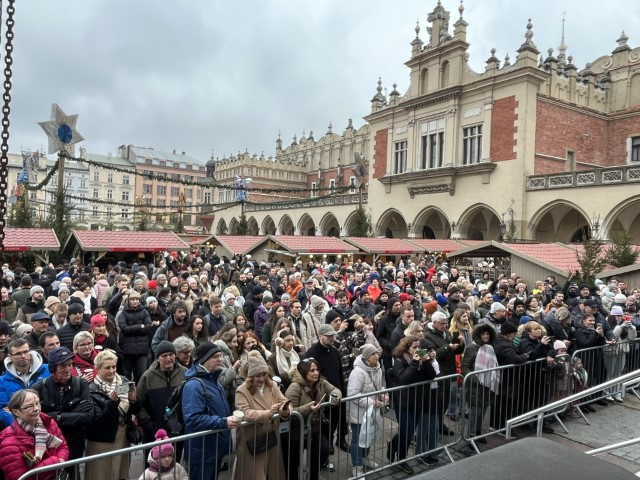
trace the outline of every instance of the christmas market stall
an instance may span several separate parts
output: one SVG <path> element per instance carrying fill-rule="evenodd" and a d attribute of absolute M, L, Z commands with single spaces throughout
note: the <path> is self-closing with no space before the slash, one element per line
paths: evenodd
<path fill-rule="evenodd" d="M 53 229 L 39 228 L 14 228 L 8 227 L 4 229 L 5 236 L 4 239 L 4 250 L 2 256 L 3 262 L 13 266 L 17 261 L 24 266 L 25 260 L 32 255 L 36 266 L 40 264 L 48 265 L 49 261 L 49 252 L 57 252 L 60 248 L 60 243 Z"/>
<path fill-rule="evenodd" d="M 306 265 L 308 263 L 322 263 L 326 262 L 335 263 L 351 263 L 354 254 L 359 253 L 359 249 L 336 237 L 317 236 L 271 235 L 269 235 L 266 250 L 269 254 L 268 262 L 280 262 L 288 266 L 300 260 Z"/>
<path fill-rule="evenodd" d="M 103 268 L 122 260 L 128 263 L 151 263 L 155 261 L 155 256 L 166 251 L 189 251 L 189 245 L 182 241 L 174 232 L 126 231 L 87 231 L 73 230 L 63 249 L 63 255 L 76 258 L 85 265 L 96 265 Z"/>

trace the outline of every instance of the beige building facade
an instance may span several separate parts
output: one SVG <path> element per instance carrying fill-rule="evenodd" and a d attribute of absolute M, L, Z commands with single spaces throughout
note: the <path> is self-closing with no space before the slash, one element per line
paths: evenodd
<path fill-rule="evenodd" d="M 360 196 L 355 192 L 314 199 L 313 183 L 326 185 L 333 172 L 340 185 L 348 185 L 349 169 L 356 151 L 368 162 L 364 205 L 374 224 L 373 235 L 402 238 L 452 238 L 485 240 L 508 239 L 571 242 L 592 234 L 605 238 L 625 229 L 640 243 L 640 48 L 632 48 L 624 31 L 616 41 L 602 38 L 603 52 L 594 52 L 593 61 L 581 70 L 575 66 L 563 37 L 558 50 L 541 53 L 536 45 L 532 21 L 522 27 L 523 38 L 513 40 L 518 56 L 499 60 L 494 49 L 488 53 L 484 71 L 475 72 L 468 63 L 467 23 L 462 6 L 453 14 L 439 2 L 427 16 L 426 28 L 416 27 L 404 62 L 410 75 L 410 83 L 401 94 L 396 84 L 387 96 L 379 79 L 364 126 L 337 135 L 330 131 L 317 141 L 305 137 L 284 149 L 279 139 L 274 160 L 261 164 L 307 174 L 308 198 L 290 203 L 262 201 L 257 205 L 244 205 L 250 234 L 345 235 Z M 224 233 L 237 223 L 242 211 L 240 206 L 217 213 L 211 233 Z M 221 162 L 215 176 L 225 174 L 228 164 Z M 233 169 L 241 169 L 244 163 L 237 159 Z"/>

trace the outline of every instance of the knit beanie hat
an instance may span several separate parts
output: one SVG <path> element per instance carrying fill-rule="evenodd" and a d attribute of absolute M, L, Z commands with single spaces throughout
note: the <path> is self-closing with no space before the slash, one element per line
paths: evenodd
<path fill-rule="evenodd" d="M 164 340 L 159 343 L 157 348 L 156 351 L 156 359 L 160 357 L 162 354 L 169 353 L 176 353 L 176 351 L 175 347 L 172 342 L 166 341 L 168 340 Z"/>
<path fill-rule="evenodd" d="M 372 355 L 378 351 L 376 347 L 374 345 L 370 344 L 366 344 L 359 350 L 361 350 L 362 360 L 366 360 Z"/>
<path fill-rule="evenodd" d="M 268 373 L 269 369 L 265 361 L 258 351 L 250 351 L 248 355 L 248 376 L 251 377 L 257 375 L 261 373 Z"/>
<path fill-rule="evenodd" d="M 150 280 L 147 285 L 147 289 L 156 289 L 158 286 L 157 281 L 155 280 Z"/>
<path fill-rule="evenodd" d="M 427 314 L 432 314 L 436 312 L 437 310 L 438 303 L 436 301 L 432 301 L 424 304 L 424 309 Z"/>
<path fill-rule="evenodd" d="M 152 459 L 158 460 L 163 457 L 170 456 L 174 456 L 175 452 L 173 445 L 171 443 L 167 443 L 162 445 L 156 446 L 152 449 L 151 453 Z M 167 440 L 169 438 L 166 431 L 163 429 L 159 429 L 155 435 L 155 441 Z"/>
<path fill-rule="evenodd" d="M 39 285 L 35 285 L 31 287 L 30 292 L 30 293 L 31 298 L 36 292 L 40 292 L 44 293 L 44 288 Z"/>
<path fill-rule="evenodd" d="M 315 309 L 319 307 L 320 305 L 324 305 L 324 301 L 319 296 L 313 295 L 310 300 L 312 308 Z"/>
<path fill-rule="evenodd" d="M 553 345 L 555 351 L 556 350 L 565 349 L 567 348 L 566 343 L 560 340 L 556 340 Z"/>
<path fill-rule="evenodd" d="M 60 299 L 58 297 L 54 296 L 49 296 L 46 300 L 44 306 L 49 309 L 56 304 L 61 303 Z"/>
<path fill-rule="evenodd" d="M 153 302 L 157 302 L 157 299 L 153 296 L 148 296 L 145 301 L 147 306 L 148 306 Z"/>
<path fill-rule="evenodd" d="M 104 326 L 106 325 L 106 321 L 102 315 L 98 314 L 91 316 L 91 330 L 98 326 Z"/>
<path fill-rule="evenodd" d="M 212 356 L 221 351 L 220 346 L 215 343 L 209 342 L 204 342 L 196 348 L 194 356 L 198 364 L 202 365 Z"/>
<path fill-rule="evenodd" d="M 17 338 L 21 338 L 25 336 L 27 334 L 31 333 L 32 329 L 32 328 L 31 324 L 22 324 L 17 327 L 16 332 L 16 336 Z"/>

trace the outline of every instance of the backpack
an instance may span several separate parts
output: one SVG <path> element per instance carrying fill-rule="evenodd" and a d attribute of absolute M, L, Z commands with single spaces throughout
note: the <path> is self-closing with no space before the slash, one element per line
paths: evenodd
<path fill-rule="evenodd" d="M 184 421 L 182 407 L 182 399 L 184 387 L 187 382 L 191 380 L 197 380 L 203 387 L 205 395 L 205 405 L 208 405 L 208 398 L 209 398 L 206 387 L 203 381 L 196 377 L 191 377 L 184 381 L 174 389 L 167 401 L 164 418 L 166 430 L 171 437 L 182 435 L 184 432 Z"/>

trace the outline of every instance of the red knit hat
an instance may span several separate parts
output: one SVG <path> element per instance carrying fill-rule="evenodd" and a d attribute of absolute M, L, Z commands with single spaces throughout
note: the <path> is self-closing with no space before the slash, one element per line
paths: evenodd
<path fill-rule="evenodd" d="M 150 280 L 147 284 L 147 288 L 150 289 L 155 289 L 159 286 L 158 285 L 156 280 Z"/>
<path fill-rule="evenodd" d="M 104 326 L 106 325 L 106 321 L 102 315 L 98 314 L 91 316 L 91 330 L 92 330 L 97 326 Z"/>

